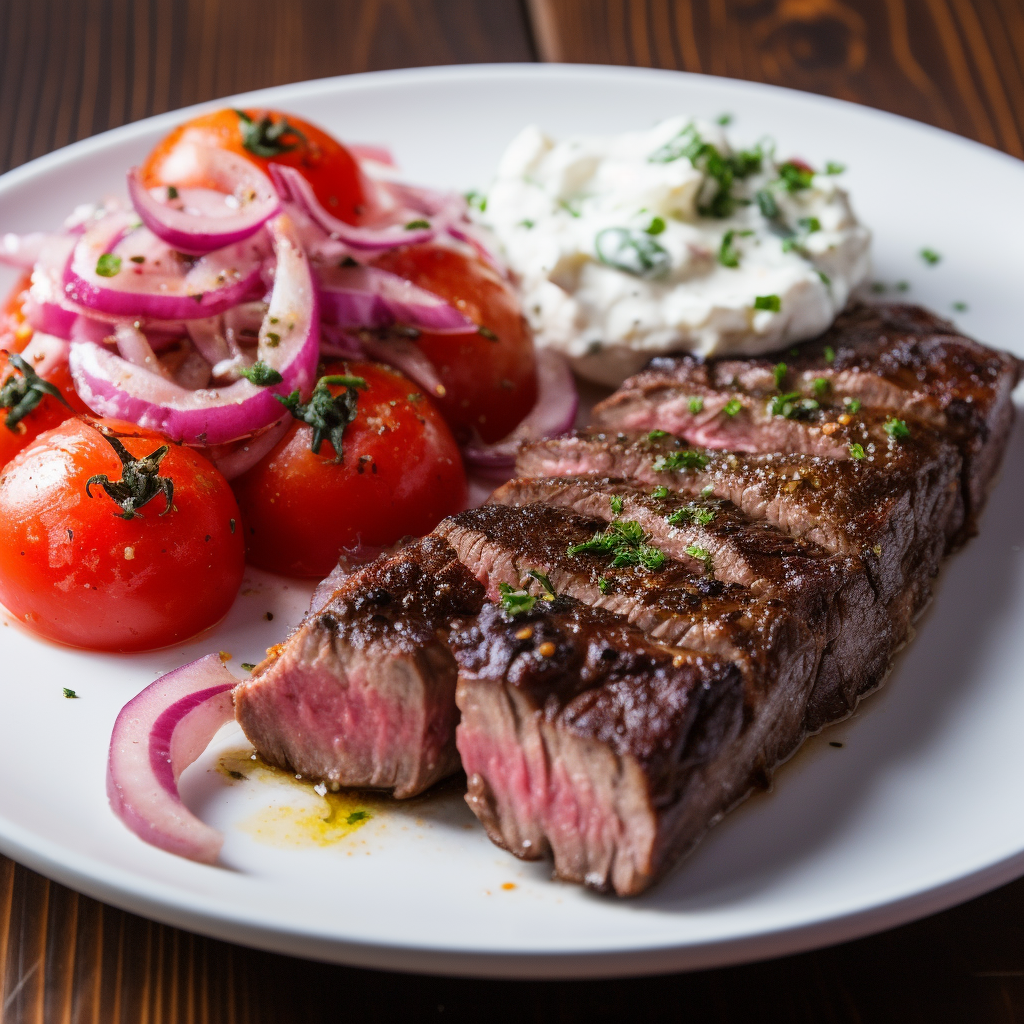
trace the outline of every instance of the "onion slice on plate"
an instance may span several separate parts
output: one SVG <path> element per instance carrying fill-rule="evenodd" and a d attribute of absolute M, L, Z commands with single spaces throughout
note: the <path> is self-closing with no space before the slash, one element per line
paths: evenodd
<path fill-rule="evenodd" d="M 316 273 L 320 295 L 321 316 L 327 322 L 342 328 L 386 328 L 398 323 L 432 333 L 461 334 L 475 333 L 478 329 L 475 323 L 439 296 L 396 274 L 374 267 L 317 267 Z"/>
<path fill-rule="evenodd" d="M 181 773 L 202 754 L 219 728 L 234 717 L 231 692 L 237 681 L 216 655 L 209 655 L 160 677 L 125 705 L 116 718 L 108 754 L 107 792 L 112 808 L 125 824 L 146 842 L 183 857 L 212 865 L 217 859 L 224 840 L 220 833 L 194 816 L 182 803 L 177 786 Z"/>
<path fill-rule="evenodd" d="M 273 396 L 299 390 L 306 394 L 313 388 L 319 343 L 317 299 L 309 265 L 288 217 L 281 214 L 267 224 L 277 258 L 273 289 L 259 334 L 257 355 L 266 365 L 282 374 L 282 382 L 271 387 L 259 387 L 242 378 L 223 388 L 186 389 L 154 372 L 134 365 L 100 345 L 90 342 L 73 343 L 70 355 L 71 372 L 80 397 L 98 415 L 124 419 L 193 445 L 218 445 L 252 434 L 281 418 L 282 408 Z"/>
<path fill-rule="evenodd" d="M 474 467 L 483 475 L 507 478 L 514 465 L 520 444 L 557 436 L 570 430 L 573 426 L 578 408 L 579 398 L 572 372 L 565 357 L 549 349 L 538 349 L 537 354 L 538 387 L 536 404 L 524 419 L 507 437 L 488 446 L 479 441 L 470 442 L 462 450 L 467 465 Z"/>
<path fill-rule="evenodd" d="M 64 297 L 88 309 L 117 316 L 178 320 L 200 319 L 220 313 L 244 300 L 261 287 L 261 265 L 266 253 L 254 238 L 210 252 L 189 266 L 173 248 L 144 227 L 135 227 L 134 214 L 118 211 L 106 215 L 79 239 L 63 274 Z"/>
<path fill-rule="evenodd" d="M 176 198 L 163 201 L 157 196 L 162 192 L 167 198 L 168 188 L 147 189 L 142 181 L 139 168 L 132 168 L 128 174 L 128 191 L 136 211 L 146 227 L 177 251 L 194 254 L 203 254 L 247 239 L 280 210 L 280 201 L 269 179 L 256 165 L 229 151 L 210 147 L 191 145 L 174 154 L 182 175 L 216 183 L 216 189 L 183 187 L 175 190 Z"/>

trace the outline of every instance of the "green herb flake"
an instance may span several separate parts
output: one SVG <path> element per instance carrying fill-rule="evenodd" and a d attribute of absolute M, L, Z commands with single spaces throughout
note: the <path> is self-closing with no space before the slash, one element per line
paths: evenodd
<path fill-rule="evenodd" d="M 424 219 L 417 219 L 412 221 L 411 221 L 404 225 L 405 229 L 406 230 L 430 229 L 430 222 Z"/>
<path fill-rule="evenodd" d="M 727 416 L 732 417 L 739 413 L 742 410 L 743 406 L 742 402 L 737 398 L 731 398 L 723 407 L 723 413 Z"/>
<path fill-rule="evenodd" d="M 606 578 L 602 576 L 598 578 L 598 588 L 602 594 L 608 594 L 611 590 L 611 582 Z"/>
<path fill-rule="evenodd" d="M 281 373 L 261 360 L 257 360 L 251 367 L 244 367 L 239 369 L 239 373 L 254 385 L 261 387 L 268 387 L 281 383 L 283 379 Z"/>
<path fill-rule="evenodd" d="M 733 230 L 728 230 L 723 236 L 718 253 L 718 262 L 723 266 L 734 269 L 739 267 L 739 251 L 734 247 L 733 242 L 736 232 Z"/>
<path fill-rule="evenodd" d="M 832 161 L 827 161 L 825 168 L 825 173 L 828 175 L 838 175 L 844 173 L 847 169 L 845 165 L 841 163 Z"/>
<path fill-rule="evenodd" d="M 787 364 L 783 362 L 779 362 L 773 366 L 773 374 L 776 388 L 781 390 L 783 383 L 788 372 L 788 368 Z"/>
<path fill-rule="evenodd" d="M 542 596 L 544 600 L 554 600 L 556 593 L 548 576 L 538 570 L 527 570 L 527 576 L 538 582 L 541 586 L 544 592 Z"/>
<path fill-rule="evenodd" d="M 909 428 L 904 420 L 895 418 L 890 418 L 883 423 L 883 428 L 890 437 L 897 440 L 907 439 L 911 436 Z"/>
<path fill-rule="evenodd" d="M 658 472 L 663 472 L 696 469 L 701 470 L 705 469 L 709 461 L 709 457 L 705 454 L 693 449 L 685 449 L 657 457 L 653 463 L 653 471 Z"/>
<path fill-rule="evenodd" d="M 468 206 L 482 213 L 487 211 L 487 199 L 485 195 L 475 190 L 471 190 L 464 195 Z"/>
<path fill-rule="evenodd" d="M 897 291 L 903 293 L 907 292 L 910 288 L 910 283 L 906 281 L 898 281 L 895 286 Z"/>
<path fill-rule="evenodd" d="M 699 414 L 704 409 L 704 399 L 700 396 L 691 396 L 688 401 L 688 406 L 689 412 L 693 415 Z"/>
<path fill-rule="evenodd" d="M 70 688 L 64 687 L 62 690 L 63 696 L 67 699 L 77 699 L 80 697 L 75 690 Z"/>
<path fill-rule="evenodd" d="M 362 810 L 357 810 L 350 813 L 346 818 L 346 824 L 350 825 L 354 825 L 369 818 L 370 817 L 369 812 Z"/>
<path fill-rule="evenodd" d="M 280 335 L 277 333 L 268 331 L 265 335 L 267 345 L 272 348 L 276 348 L 280 342 Z"/>
<path fill-rule="evenodd" d="M 669 436 L 667 431 L 656 429 L 650 431 L 647 436 L 648 441 L 653 442 Z"/>
<path fill-rule="evenodd" d="M 966 312 L 969 308 L 967 303 L 963 301 L 956 301 L 952 303 L 952 307 L 955 311 L 960 312 Z"/>
<path fill-rule="evenodd" d="M 656 499 L 663 499 L 669 496 L 670 493 L 668 488 L 662 485 L 660 485 L 652 489 L 651 496 Z"/>
<path fill-rule="evenodd" d="M 824 359 L 830 366 L 834 363 L 836 356 L 835 350 L 832 346 L 826 345 L 823 350 Z"/>
<path fill-rule="evenodd" d="M 922 248 L 919 254 L 922 260 L 929 266 L 936 266 L 941 260 L 941 254 L 930 248 Z"/>
<path fill-rule="evenodd" d="M 861 460 L 865 458 L 865 451 L 862 445 L 858 443 L 851 443 L 849 446 L 849 452 L 852 459 L 857 460 Z"/>
<path fill-rule="evenodd" d="M 821 398 L 831 389 L 831 383 L 828 378 L 818 377 L 813 380 L 813 390 L 816 397 Z"/>
<path fill-rule="evenodd" d="M 179 198 L 179 193 L 177 188 L 173 185 L 169 185 L 166 192 L 167 198 L 170 202 Z"/>
<path fill-rule="evenodd" d="M 756 310 L 765 310 L 773 312 L 779 312 L 781 308 L 781 300 L 779 296 L 774 294 L 759 296 L 755 297 L 753 308 Z"/>
<path fill-rule="evenodd" d="M 772 193 L 766 190 L 760 190 L 755 195 L 755 200 L 763 216 L 769 220 L 777 220 L 780 214 L 777 203 Z"/>
<path fill-rule="evenodd" d="M 808 234 L 817 232 L 821 230 L 821 225 L 820 220 L 816 217 L 808 217 L 800 218 L 797 223 Z"/>
<path fill-rule="evenodd" d="M 657 235 L 663 233 L 666 228 L 666 222 L 661 216 L 654 216 L 645 231 L 648 235 Z"/>
<path fill-rule="evenodd" d="M 592 554 L 611 557 L 610 568 L 639 567 L 651 571 L 659 571 L 667 558 L 659 549 L 649 543 L 649 539 L 637 521 L 617 521 L 610 524 L 604 531 L 596 533 L 590 540 L 567 548 L 567 555 Z"/>
<path fill-rule="evenodd" d="M 111 253 L 103 253 L 98 258 L 95 271 L 98 276 L 109 278 L 116 276 L 121 270 L 122 262 L 121 257 Z"/>
<path fill-rule="evenodd" d="M 255 663 L 247 663 L 243 662 L 240 666 L 243 670 L 251 672 L 255 667 Z"/>
<path fill-rule="evenodd" d="M 770 415 L 793 420 L 806 419 L 821 407 L 815 399 L 801 397 L 799 392 L 791 392 L 775 396 L 768 402 L 768 410 Z"/>
<path fill-rule="evenodd" d="M 477 333 L 484 338 L 493 342 L 499 341 L 499 337 L 494 331 L 487 327 L 482 325 L 477 328 Z"/>
<path fill-rule="evenodd" d="M 858 413 L 862 407 L 862 403 L 860 399 L 849 397 L 844 397 L 844 404 L 848 412 L 852 414 Z"/>
<path fill-rule="evenodd" d="M 141 255 L 137 255 L 129 257 L 130 261 L 137 264 L 142 264 L 146 262 L 146 257 Z"/>
<path fill-rule="evenodd" d="M 619 495 L 613 495 L 610 499 L 611 512 L 616 516 L 621 516 L 623 509 L 623 498 Z"/>
<path fill-rule="evenodd" d="M 506 614 L 513 617 L 531 611 L 536 603 L 537 598 L 523 589 L 516 589 L 506 583 L 500 583 L 498 587 L 501 607 Z"/>
<path fill-rule="evenodd" d="M 826 274 L 822 271 L 818 270 L 817 273 L 820 280 L 827 286 L 831 286 L 831 278 Z"/>
<path fill-rule="evenodd" d="M 690 522 L 700 526 L 706 526 L 716 518 L 716 510 L 697 505 L 692 502 L 666 516 L 666 522 L 670 525 L 677 526 Z"/>
<path fill-rule="evenodd" d="M 691 544 L 685 548 L 685 552 L 692 557 L 704 563 L 705 573 L 712 574 L 713 564 L 711 553 L 706 549 L 697 545 Z"/>
<path fill-rule="evenodd" d="M 731 124 L 733 120 L 733 115 L 729 113 L 723 113 L 716 118 L 716 123 L 721 126 L 725 127 Z"/>
<path fill-rule="evenodd" d="M 290 124 L 284 116 L 274 122 L 268 114 L 256 121 L 243 111 L 236 110 L 244 148 L 256 156 L 264 158 L 274 158 L 296 149 L 306 138 L 304 133 Z M 286 141 L 286 136 L 291 136 L 295 141 Z"/>
<path fill-rule="evenodd" d="M 595 250 L 598 260 L 606 265 L 635 276 L 645 278 L 655 278 L 667 274 L 671 263 L 671 256 L 653 237 L 645 232 L 618 227 L 610 227 L 599 232 L 595 238 Z"/>
<path fill-rule="evenodd" d="M 793 193 L 809 188 L 813 182 L 814 171 L 804 165 L 791 161 L 787 161 L 778 167 L 780 185 L 787 191 Z"/>
<path fill-rule="evenodd" d="M 336 454 L 334 463 L 343 462 L 343 434 L 356 415 L 359 389 L 366 389 L 368 385 L 364 378 L 346 375 L 328 375 L 319 379 L 308 402 L 303 403 L 298 388 L 287 396 L 276 395 L 272 396 L 288 409 L 294 418 L 313 427 L 311 450 L 318 455 L 324 439 L 329 439 Z M 331 385 L 345 387 L 341 394 L 334 396 L 329 389 Z"/>
<path fill-rule="evenodd" d="M 706 499 L 712 496 L 714 492 L 714 488 L 710 485 L 703 487 L 700 493 L 700 497 L 703 499 Z"/>
<path fill-rule="evenodd" d="M 526 229 L 532 229 L 535 225 L 535 221 L 528 219 L 524 219 L 518 222 L 518 226 L 522 227 Z"/>

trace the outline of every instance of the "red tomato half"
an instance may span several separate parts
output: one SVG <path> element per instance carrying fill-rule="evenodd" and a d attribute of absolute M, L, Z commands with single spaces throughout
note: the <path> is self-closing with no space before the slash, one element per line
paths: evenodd
<path fill-rule="evenodd" d="M 407 378 L 389 368 L 364 361 L 329 364 L 325 373 L 361 376 L 369 386 L 359 392 L 356 416 L 343 435 L 343 461 L 337 463 L 331 442 L 325 439 L 318 455 L 311 452 L 312 427 L 296 422 L 275 449 L 261 462 L 233 482 L 243 517 L 248 561 L 262 568 L 289 575 L 323 577 L 335 567 L 343 548 L 389 545 L 405 535 L 425 535 L 445 516 L 465 507 L 466 483 L 459 450 L 438 411 Z M 345 388 L 332 386 L 332 394 L 341 394 Z"/>
<path fill-rule="evenodd" d="M 361 173 L 357 161 L 343 145 L 318 127 L 291 115 L 276 111 L 249 109 L 242 112 L 248 117 L 248 122 L 235 109 L 224 109 L 200 116 L 175 129 L 154 148 L 142 168 L 143 181 L 149 186 L 173 184 L 184 187 L 208 187 L 211 183 L 198 180 L 181 180 L 165 171 L 169 161 L 182 144 L 198 144 L 223 148 L 241 155 L 265 170 L 271 162 L 297 168 L 310 183 L 320 203 L 334 216 L 349 223 L 355 224 L 366 201 Z M 286 121 L 291 130 L 276 134 L 282 121 Z"/>
<path fill-rule="evenodd" d="M 25 348 L 32 336 L 33 331 L 26 319 L 24 310 L 31 282 L 31 272 L 24 272 L 9 293 L 0 312 L 0 348 L 12 352 L 20 352 Z"/>
<path fill-rule="evenodd" d="M 443 297 L 482 328 L 482 334 L 460 335 L 421 334 L 416 342 L 436 368 L 447 393 L 442 397 L 432 396 L 458 439 L 467 441 L 475 432 L 490 444 L 507 436 L 532 408 L 536 399 L 536 367 L 532 336 L 522 316 L 519 301 L 510 284 L 478 258 L 435 245 L 421 244 L 393 250 L 378 257 L 374 264 Z"/>
<path fill-rule="evenodd" d="M 159 435 L 119 421 L 71 419 L 38 437 L 0 472 L 0 601 L 30 630 L 63 644 L 97 650 L 138 651 L 179 643 L 218 621 L 229 609 L 243 577 L 244 555 L 238 508 L 229 486 L 212 464 L 186 447 L 170 444 L 158 467 L 159 477 L 173 482 L 173 503 L 168 512 L 163 490 L 130 518 L 98 481 L 85 488 L 90 478 L 103 473 L 115 484 L 123 481 L 121 459 L 99 426 L 114 434 L 131 456 L 142 460 L 167 443 Z"/>

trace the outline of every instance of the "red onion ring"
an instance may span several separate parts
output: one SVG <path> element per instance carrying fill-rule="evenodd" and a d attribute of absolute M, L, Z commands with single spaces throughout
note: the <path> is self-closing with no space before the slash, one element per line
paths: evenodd
<path fill-rule="evenodd" d="M 44 248 L 55 236 L 42 232 L 34 232 L 26 234 L 6 233 L 0 239 L 0 263 L 24 270 L 29 270 L 33 269 Z"/>
<path fill-rule="evenodd" d="M 307 260 L 287 216 L 281 215 L 267 223 L 277 257 L 275 282 L 261 330 L 257 350 L 258 358 L 282 375 L 282 382 L 272 387 L 258 387 L 243 378 L 224 388 L 190 391 L 147 370 L 136 367 L 95 343 L 73 343 L 69 361 L 75 385 L 83 401 L 98 415 L 124 419 L 158 431 L 172 439 L 195 445 L 217 445 L 251 434 L 281 418 L 281 406 L 272 396 L 298 389 L 307 394 L 314 384 L 319 341 L 316 292 Z"/>
<path fill-rule="evenodd" d="M 440 297 L 397 275 L 375 267 L 318 267 L 316 272 L 320 295 L 321 314 L 325 321 L 342 328 L 386 328 L 398 323 L 421 330 L 441 334 L 463 334 L 476 333 L 478 328 L 475 323 Z"/>
<path fill-rule="evenodd" d="M 418 385 L 431 397 L 443 397 L 446 392 L 434 365 L 413 341 L 405 339 L 390 339 L 386 341 L 362 340 L 363 349 L 370 358 L 395 368 Z"/>
<path fill-rule="evenodd" d="M 270 172 L 281 198 L 286 202 L 293 203 L 313 220 L 319 227 L 333 238 L 356 250 L 380 251 L 427 241 L 433 238 L 435 233 L 433 228 L 407 229 L 400 224 L 377 228 L 353 226 L 332 216 L 321 206 L 308 182 L 298 170 L 278 164 L 271 164 Z"/>
<path fill-rule="evenodd" d="M 136 212 L 150 230 L 177 251 L 194 254 L 204 254 L 239 242 L 253 235 L 266 221 L 280 210 L 280 201 L 269 179 L 255 164 L 227 150 L 193 145 L 175 151 L 176 163 L 186 162 L 188 166 L 182 168 L 183 175 L 197 176 L 216 183 L 218 190 L 182 188 L 178 190 L 180 206 L 176 207 L 160 200 L 155 193 L 167 192 L 166 188 L 148 190 L 142 182 L 139 167 L 128 171 L 128 191 Z M 239 208 L 232 210 L 228 204 L 229 197 L 236 200 Z M 197 207 L 208 210 L 200 213 L 188 212 Z"/>
<path fill-rule="evenodd" d="M 225 478 L 230 481 L 240 476 L 270 453 L 287 432 L 293 421 L 288 415 L 252 437 L 234 443 L 221 452 L 206 451 L 207 455 Z"/>
<path fill-rule="evenodd" d="M 88 309 L 124 317 L 146 317 L 167 320 L 186 320 L 208 317 L 224 311 L 260 289 L 260 271 L 265 252 L 252 240 L 225 247 L 200 258 L 186 271 L 172 249 L 145 228 L 132 229 L 133 215 L 123 212 L 110 213 L 84 234 L 76 245 L 64 273 L 64 297 Z M 108 254 L 121 258 L 120 268 L 110 278 L 97 273 L 99 258 Z M 142 263 L 131 262 L 133 257 L 145 259 Z"/>
<path fill-rule="evenodd" d="M 483 474 L 507 478 L 513 468 L 520 444 L 557 436 L 570 430 L 574 423 L 579 401 L 576 385 L 567 360 L 561 355 L 549 349 L 541 349 L 537 351 L 538 391 L 535 406 L 519 425 L 505 438 L 489 446 L 475 440 L 463 447 L 463 455 L 467 466 L 474 466 Z"/>
<path fill-rule="evenodd" d="M 220 727 L 234 718 L 231 692 L 237 681 L 224 666 L 218 655 L 210 655 L 160 677 L 124 706 L 113 727 L 108 757 L 107 792 L 112 809 L 132 831 L 145 841 L 164 850 L 202 863 L 215 864 L 223 843 L 222 835 L 193 815 L 183 804 L 177 787 L 181 773 L 202 754 Z"/>
<path fill-rule="evenodd" d="M 54 235 L 42 246 L 31 276 L 31 284 L 25 308 L 26 319 L 33 328 L 65 339 L 70 338 L 72 325 L 78 314 L 63 307 L 63 272 L 76 243 L 75 237 L 70 235 Z"/>

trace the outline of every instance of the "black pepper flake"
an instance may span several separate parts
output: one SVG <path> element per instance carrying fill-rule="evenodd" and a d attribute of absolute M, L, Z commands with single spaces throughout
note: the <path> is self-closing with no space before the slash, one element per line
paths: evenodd
<path fill-rule="evenodd" d="M 269 611 L 265 613 L 265 619 L 268 621 L 272 621 L 274 617 L 273 613 Z"/>
<path fill-rule="evenodd" d="M 835 741 L 830 741 L 829 746 L 836 748 L 843 748 L 843 743 Z"/>

